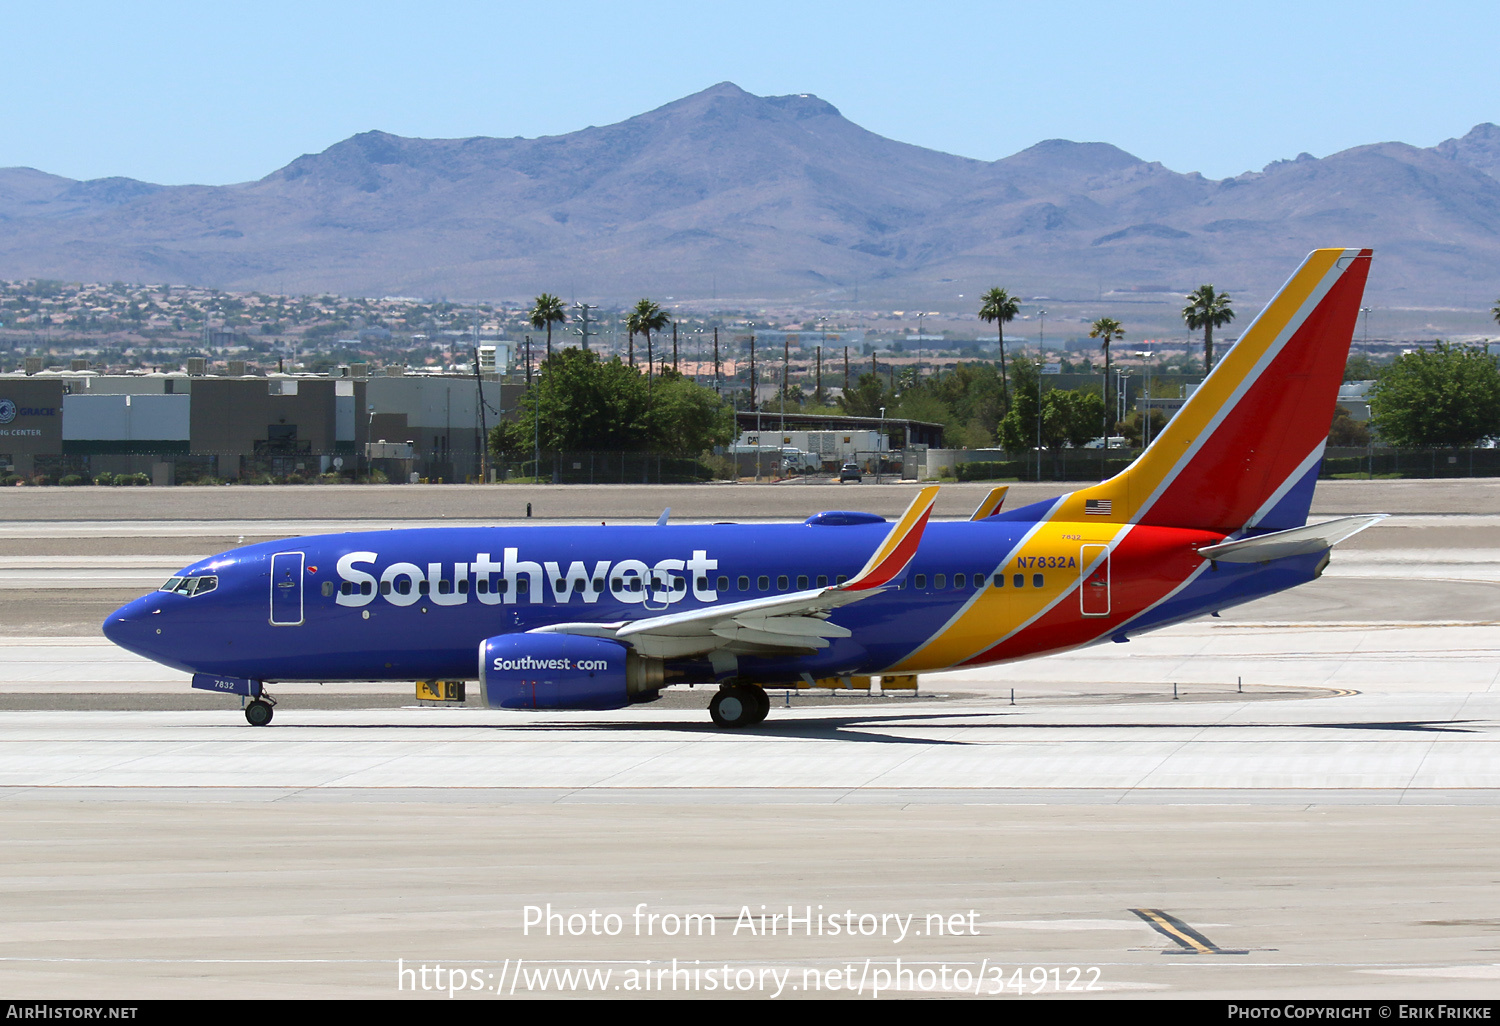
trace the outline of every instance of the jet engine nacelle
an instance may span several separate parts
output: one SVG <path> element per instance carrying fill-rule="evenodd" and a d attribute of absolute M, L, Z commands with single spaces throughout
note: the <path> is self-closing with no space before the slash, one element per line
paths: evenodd
<path fill-rule="evenodd" d="M 608 710 L 655 699 L 664 682 L 662 661 L 642 658 L 621 643 L 602 638 L 550 633 L 521 633 L 492 637 L 480 644 L 479 671 L 481 698 L 487 708 Z"/>

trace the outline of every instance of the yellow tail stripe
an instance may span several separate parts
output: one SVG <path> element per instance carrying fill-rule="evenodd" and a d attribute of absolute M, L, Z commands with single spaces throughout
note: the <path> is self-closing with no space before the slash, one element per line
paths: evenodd
<path fill-rule="evenodd" d="M 1337 261 L 1352 251 L 1340 248 L 1315 250 L 1295 275 L 1248 328 L 1178 414 L 1173 417 L 1142 456 L 1118 476 L 1067 496 L 1052 518 L 1069 521 L 1100 520 L 1121 523 L 1132 522 L 1162 484 L 1178 469 L 1179 463 L 1261 365 L 1261 361 L 1299 315 L 1310 311 L 1307 304 L 1328 278 L 1342 273 Z M 1084 515 L 1084 504 L 1089 499 L 1112 499 L 1110 515 Z"/>

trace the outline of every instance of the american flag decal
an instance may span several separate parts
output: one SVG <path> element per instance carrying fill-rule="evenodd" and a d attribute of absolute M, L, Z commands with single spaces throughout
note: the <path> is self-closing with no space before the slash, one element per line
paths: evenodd
<path fill-rule="evenodd" d="M 1107 516 L 1111 514 L 1112 510 L 1112 500 L 1104 499 L 1089 499 L 1085 501 L 1085 514 Z"/>

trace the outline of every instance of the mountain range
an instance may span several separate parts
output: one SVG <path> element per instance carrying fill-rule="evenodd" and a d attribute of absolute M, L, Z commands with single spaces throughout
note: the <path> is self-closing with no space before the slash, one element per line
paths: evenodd
<path fill-rule="evenodd" d="M 1107 144 L 1050 140 L 991 163 L 888 140 L 847 121 L 832 104 L 811 95 L 758 97 L 724 83 L 616 124 L 543 138 L 414 139 L 371 130 L 294 161 L 258 181 L 224 186 L 163 186 L 122 178 L 77 181 L 26 168 L 0 169 L 0 278 L 189 283 L 230 289 L 467 298 L 530 297 L 543 290 L 620 303 L 645 295 L 691 300 L 781 300 L 846 306 L 904 302 L 967 310 L 981 290 L 998 283 L 1023 296 L 1182 292 L 1208 281 L 1257 299 L 1272 293 L 1310 248 L 1332 245 L 1373 246 L 1378 253 L 1368 300 L 1392 307 L 1476 307 L 1500 292 L 1500 129 L 1490 123 L 1428 149 L 1388 141 L 1315 158 L 1306 154 L 1222 181 L 1176 172 Z"/>

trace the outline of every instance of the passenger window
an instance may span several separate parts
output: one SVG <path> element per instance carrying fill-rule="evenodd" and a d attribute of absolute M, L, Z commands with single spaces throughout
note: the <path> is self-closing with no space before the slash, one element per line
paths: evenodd
<path fill-rule="evenodd" d="M 725 576 L 720 576 L 717 580 L 717 591 L 729 591 L 729 578 Z"/>
<path fill-rule="evenodd" d="M 438 581 L 438 592 L 441 594 L 448 594 L 452 593 L 452 582 L 445 579 Z"/>
<path fill-rule="evenodd" d="M 993 583 L 995 587 L 1003 587 L 1005 583 L 1005 575 L 1002 573 L 995 573 L 993 579 Z"/>
<path fill-rule="evenodd" d="M 926 574 L 917 574 L 914 579 L 914 587 L 918 589 L 926 589 Z"/>
<path fill-rule="evenodd" d="M 841 574 L 836 577 L 836 582 L 839 586 L 847 582 L 847 576 Z"/>
<path fill-rule="evenodd" d="M 817 587 L 822 588 L 826 588 L 828 585 L 828 575 L 819 575 L 817 578 Z"/>
<path fill-rule="evenodd" d="M 1032 580 L 1033 587 L 1040 588 L 1044 587 L 1044 575 L 1040 574 L 1034 574 Z"/>
<path fill-rule="evenodd" d="M 426 580 L 422 580 L 419 585 L 419 594 L 424 595 L 429 594 L 430 588 L 430 583 Z"/>
<path fill-rule="evenodd" d="M 746 576 L 742 576 L 738 578 L 738 589 L 742 592 L 748 592 L 750 589 L 750 579 Z"/>
<path fill-rule="evenodd" d="M 373 591 L 372 581 L 363 581 L 360 586 L 360 593 L 363 595 L 371 595 Z"/>
<path fill-rule="evenodd" d="M 496 592 L 503 595 L 507 593 L 509 589 L 509 583 L 508 579 L 503 578 L 496 582 L 495 589 Z"/>
<path fill-rule="evenodd" d="M 778 575 L 777 582 L 777 589 L 780 591 L 786 591 L 789 587 L 789 578 L 785 575 Z"/>
<path fill-rule="evenodd" d="M 387 580 L 382 580 L 379 586 L 381 595 L 389 595 L 391 592 L 391 582 Z"/>
<path fill-rule="evenodd" d="M 397 591 L 401 594 L 410 594 L 412 586 L 409 578 L 402 578 L 397 584 Z"/>
<path fill-rule="evenodd" d="M 1024 587 L 1025 582 L 1025 578 L 1024 574 L 1013 574 L 1013 587 L 1020 588 Z"/>
<path fill-rule="evenodd" d="M 469 582 L 466 577 L 458 582 L 458 592 L 461 594 L 468 594 L 469 590 Z"/>
<path fill-rule="evenodd" d="M 481 594 L 487 594 L 489 589 L 488 588 L 489 583 L 488 578 L 480 578 L 477 583 L 477 591 Z"/>
<path fill-rule="evenodd" d="M 805 575 L 800 575 L 797 580 L 797 584 L 798 590 L 807 590 L 809 586 L 809 577 Z"/>
<path fill-rule="evenodd" d="M 762 575 L 757 579 L 758 590 L 763 591 L 769 590 L 770 584 L 770 576 Z"/>
<path fill-rule="evenodd" d="M 518 579 L 516 583 L 516 589 L 518 594 L 529 592 L 529 586 L 530 578 L 523 576 Z"/>
<path fill-rule="evenodd" d="M 955 589 L 964 589 L 966 586 L 966 575 L 961 573 L 954 576 L 954 585 Z"/>
<path fill-rule="evenodd" d="M 324 597 L 331 597 L 334 593 L 335 584 L 331 581 L 325 581 L 322 585 L 321 592 Z"/>
<path fill-rule="evenodd" d="M 594 593 L 601 593 L 604 589 L 604 580 L 601 578 L 595 578 L 592 583 Z"/>
<path fill-rule="evenodd" d="M 934 586 L 936 590 L 941 590 L 946 588 L 946 574 L 937 574 L 934 578 Z"/>
<path fill-rule="evenodd" d="M 699 577 L 697 581 L 697 590 L 702 591 L 708 591 L 708 577 Z"/>

